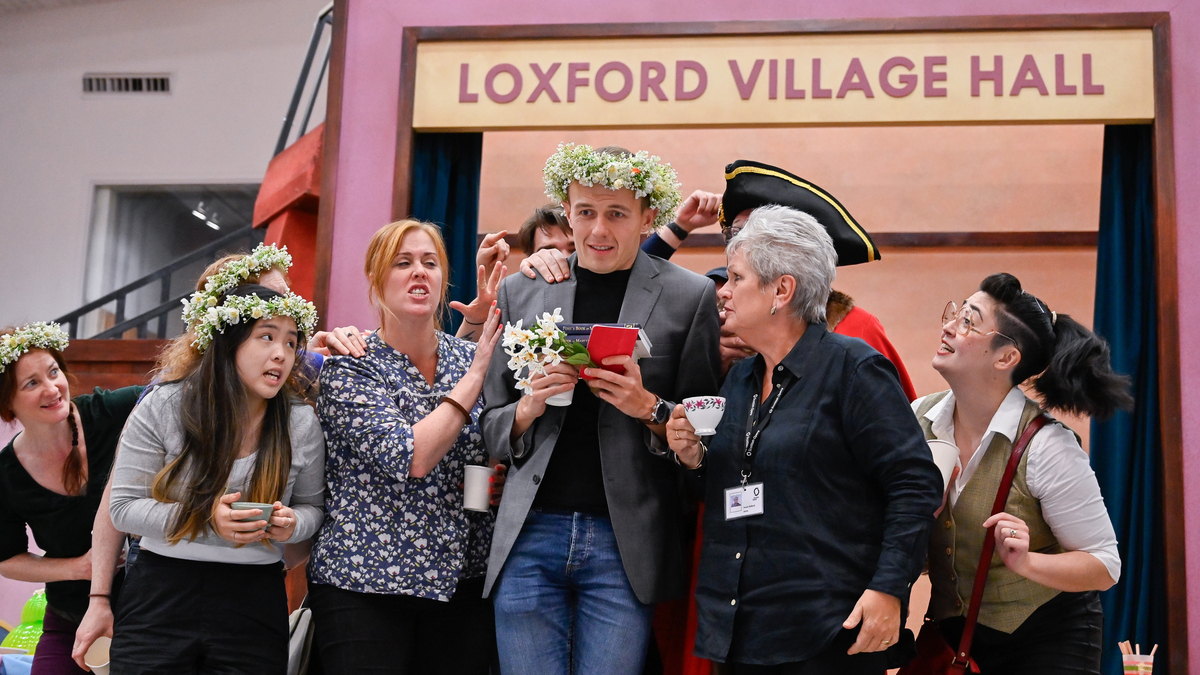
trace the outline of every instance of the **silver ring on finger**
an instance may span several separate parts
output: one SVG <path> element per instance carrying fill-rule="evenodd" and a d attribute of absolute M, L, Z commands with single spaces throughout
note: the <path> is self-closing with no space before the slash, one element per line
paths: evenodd
<path fill-rule="evenodd" d="M 1010 529 L 1010 537 L 1013 538 L 1017 538 L 1018 534 L 1016 529 Z"/>

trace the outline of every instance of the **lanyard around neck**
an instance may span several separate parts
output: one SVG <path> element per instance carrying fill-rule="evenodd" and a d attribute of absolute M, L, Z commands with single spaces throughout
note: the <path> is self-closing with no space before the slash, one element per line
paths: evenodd
<path fill-rule="evenodd" d="M 746 425 L 743 465 L 741 470 L 742 486 L 746 485 L 752 473 L 759 439 L 763 430 L 767 427 L 778 404 L 795 379 L 788 371 L 777 369 L 776 374 L 777 378 L 774 386 L 770 405 L 766 410 L 761 420 L 757 419 L 760 394 L 756 391 L 752 399 L 749 414 Z"/>

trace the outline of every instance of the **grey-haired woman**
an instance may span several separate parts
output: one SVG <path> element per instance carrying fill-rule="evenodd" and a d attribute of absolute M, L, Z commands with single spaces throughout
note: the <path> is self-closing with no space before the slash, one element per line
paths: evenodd
<path fill-rule="evenodd" d="M 730 664 L 734 673 L 885 673 L 885 649 L 896 644 L 910 587 L 922 570 L 929 533 L 942 493 L 942 481 L 891 362 L 863 342 L 825 330 L 825 308 L 837 261 L 830 236 L 810 215 L 780 206 L 757 208 L 727 249 L 729 280 L 719 294 L 724 301 L 727 325 L 759 355 L 733 366 L 722 389 L 727 409 L 714 437 L 703 443 L 679 406 L 668 426 L 668 441 L 681 462 L 705 482 L 704 538 L 696 595 L 698 613 L 696 655 Z"/>

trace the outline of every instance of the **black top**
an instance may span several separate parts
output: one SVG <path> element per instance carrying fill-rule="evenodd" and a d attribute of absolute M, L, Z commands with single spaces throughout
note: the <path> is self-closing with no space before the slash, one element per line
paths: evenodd
<path fill-rule="evenodd" d="M 534 507 L 590 513 L 600 515 L 609 513 L 603 480 L 598 432 L 600 402 L 581 377 L 576 387 L 571 405 L 567 411 L 562 428 L 534 501 Z M 576 292 L 572 323 L 618 323 L 631 270 L 623 270 L 600 275 L 576 265 Z"/>
<path fill-rule="evenodd" d="M 866 588 L 907 600 L 910 588 L 923 569 L 930 529 L 942 494 L 942 479 L 891 362 L 861 340 L 832 333 L 822 324 L 811 324 L 772 376 L 773 390 L 755 418 L 761 422 L 779 392 L 777 384 L 791 380 L 758 440 L 749 483 L 763 482 L 764 514 L 728 521 L 724 517 L 724 490 L 740 484 L 752 397 L 762 391 L 765 363 L 761 356 L 743 360 L 732 367 L 720 393 L 727 399 L 725 414 L 709 446 L 705 483 L 704 540 L 696 596 L 698 615 L 696 655 L 706 658 L 766 665 L 807 660 L 831 644 Z"/>
<path fill-rule="evenodd" d="M 39 485 L 19 462 L 11 441 L 0 453 L 0 561 L 28 551 L 27 523 L 37 544 L 48 558 L 72 558 L 82 556 L 90 550 L 93 524 L 114 460 L 121 432 L 144 387 L 134 386 L 111 391 L 96 388 L 93 394 L 77 396 L 73 399 L 80 416 L 88 463 L 88 483 L 83 494 L 68 497 Z M 47 604 L 60 614 L 77 621 L 82 618 L 88 607 L 90 579 L 46 583 Z"/>

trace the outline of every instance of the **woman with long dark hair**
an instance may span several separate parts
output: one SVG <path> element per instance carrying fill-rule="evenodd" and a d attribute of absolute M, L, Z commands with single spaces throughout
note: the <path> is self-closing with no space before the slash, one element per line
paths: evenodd
<path fill-rule="evenodd" d="M 112 391 L 100 390 L 72 398 L 64 352 L 68 345 L 67 335 L 55 324 L 36 323 L 0 332 L 0 420 L 20 422 L 24 430 L 0 452 L 0 575 L 15 580 L 46 583 L 48 608 L 33 666 L 35 675 L 84 673 L 71 659 L 71 644 L 88 604 L 88 585 L 92 564 L 92 526 L 112 464 L 121 431 L 143 387 L 129 387 Z M 31 529 L 44 555 L 29 553 L 26 525 Z"/>
<path fill-rule="evenodd" d="M 118 530 L 142 536 L 138 561 L 128 573 L 117 612 L 112 647 L 112 673 L 217 672 L 283 673 L 287 663 L 287 602 L 282 569 L 282 544 L 310 538 L 322 521 L 324 444 L 314 410 L 297 399 L 293 367 L 317 319 L 312 305 L 301 298 L 252 285 L 239 287 L 223 296 L 196 327 L 197 345 L 203 355 L 197 368 L 181 380 L 160 385 L 141 402 L 124 433 L 113 479 L 110 516 Z M 233 508 L 238 500 L 271 506 Z"/>
<path fill-rule="evenodd" d="M 930 537 L 929 566 L 932 591 L 929 613 L 953 648 L 961 636 L 987 529 L 994 526 L 996 549 L 987 578 L 971 653 L 984 675 L 1008 673 L 1100 673 L 1102 617 L 1098 593 L 1117 582 L 1121 566 L 1114 533 L 1097 482 L 1077 436 L 1060 423 L 1048 424 L 1034 434 L 1019 464 L 1004 512 L 990 515 L 1013 446 L 1028 424 L 1046 409 L 1103 418 L 1131 405 L 1127 379 L 1111 371 L 1107 343 L 1067 315 L 1054 312 L 1010 274 L 993 274 L 961 306 L 951 302 L 944 311 L 941 341 L 932 365 L 950 385 L 950 390 L 920 398 L 913 405 L 927 438 L 951 442 L 959 448 L 960 473 L 948 488 L 948 500 Z M 1020 387 L 1024 383 L 1040 401 L 1029 399 Z"/>

